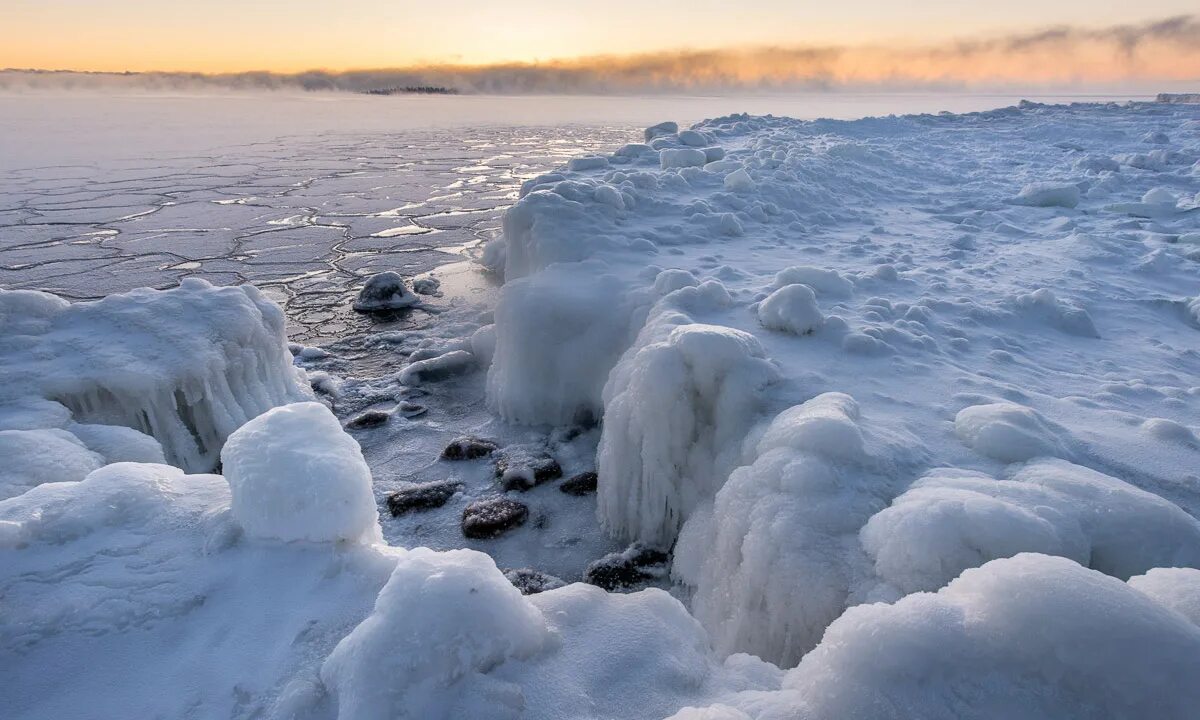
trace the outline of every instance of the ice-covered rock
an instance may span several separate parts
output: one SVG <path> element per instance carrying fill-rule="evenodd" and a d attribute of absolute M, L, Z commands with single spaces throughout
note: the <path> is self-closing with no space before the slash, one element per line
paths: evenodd
<path fill-rule="evenodd" d="M 957 413 L 955 420 L 955 432 L 961 441 L 983 455 L 1005 462 L 1019 462 L 1038 457 L 1068 457 L 1069 452 L 1061 436 L 1062 432 L 1054 427 L 1033 409 L 1014 403 L 994 403 L 967 407 Z"/>
<path fill-rule="evenodd" d="M 666 121 L 645 129 L 644 135 L 647 142 L 659 137 L 678 134 L 679 130 L 678 123 L 671 121 Z"/>
<path fill-rule="evenodd" d="M 361 312 L 377 312 L 408 308 L 420 302 L 419 298 L 409 290 L 400 274 L 392 271 L 386 271 L 372 276 L 367 280 L 354 302 L 354 309 Z"/>
<path fill-rule="evenodd" d="M 735 461 L 741 441 L 763 407 L 763 389 L 778 378 L 777 369 L 766 359 L 763 347 L 753 336 L 730 328 L 700 324 L 684 324 L 672 329 L 662 341 L 637 343 L 613 372 L 605 389 L 605 420 L 598 453 L 598 514 L 603 527 L 613 536 L 668 547 L 685 519 L 697 505 L 713 496 Z M 654 340 L 654 329 L 642 332 Z"/>
<path fill-rule="evenodd" d="M 277 407 L 247 423 L 230 436 L 222 452 L 223 469 L 232 491 L 231 514 L 249 536 L 285 541 L 335 542 L 377 542 L 382 539 L 372 487 L 371 473 L 356 442 L 342 430 L 341 425 L 329 409 L 320 403 L 308 402 Z"/>
<path fill-rule="evenodd" d="M 166 460 L 160 443 L 152 437 L 129 427 L 109 425 L 73 423 L 66 428 L 91 450 L 102 456 L 107 463 L 128 462 L 166 464 Z"/>
<path fill-rule="evenodd" d="M 69 408 L 78 423 L 126 426 L 152 436 L 160 443 L 166 459 L 188 470 L 211 470 L 227 436 L 250 419 L 275 406 L 312 397 L 285 343 L 285 319 L 281 309 L 251 286 L 217 288 L 200 279 L 187 279 L 177 288 L 164 291 L 140 289 L 91 302 L 67 303 L 51 295 L 27 291 L 0 291 L 0 403 L 42 398 L 54 400 Z"/>
<path fill-rule="evenodd" d="M 678 133 L 678 138 L 680 143 L 685 146 L 702 148 L 712 143 L 711 139 L 704 134 L 695 130 L 683 130 Z"/>
<path fill-rule="evenodd" d="M 470 352 L 463 350 L 453 350 L 427 358 L 413 361 L 400 372 L 398 379 L 404 384 L 417 384 L 441 380 L 470 372 L 478 368 L 478 364 L 474 355 Z"/>
<path fill-rule="evenodd" d="M 668 269 L 659 272 L 655 278 L 653 287 L 656 294 L 665 295 L 685 287 L 693 287 L 699 285 L 699 281 L 690 271 L 679 269 Z"/>
<path fill-rule="evenodd" d="M 590 156 L 586 157 L 573 158 L 568 161 L 568 170 L 574 172 L 579 172 L 603 169 L 608 167 L 609 163 L 607 158 L 600 156 Z"/>
<path fill-rule="evenodd" d="M 816 301 L 816 297 L 811 288 L 802 284 L 791 284 L 776 290 L 759 304 L 757 312 L 759 320 L 765 328 L 798 335 L 806 335 L 819 328 L 824 322 L 824 317 Z"/>
<path fill-rule="evenodd" d="M 441 283 L 437 278 L 431 277 L 416 278 L 412 282 L 412 289 L 414 293 L 425 295 L 436 295 L 439 291 Z"/>

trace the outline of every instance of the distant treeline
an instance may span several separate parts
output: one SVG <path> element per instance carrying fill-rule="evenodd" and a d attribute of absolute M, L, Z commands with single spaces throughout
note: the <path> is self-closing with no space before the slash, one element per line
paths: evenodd
<path fill-rule="evenodd" d="M 399 87 L 368 89 L 361 91 L 363 94 L 374 95 L 417 94 L 446 94 L 450 95 L 459 93 L 458 89 L 439 86 L 408 86 L 404 87 Z"/>

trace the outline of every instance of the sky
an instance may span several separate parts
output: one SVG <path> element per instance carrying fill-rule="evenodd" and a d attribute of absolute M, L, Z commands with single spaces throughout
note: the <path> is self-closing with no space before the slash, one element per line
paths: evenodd
<path fill-rule="evenodd" d="M 955 39 L 995 37 L 1063 25 L 1088 29 L 1145 22 L 1197 11 L 1195 0 L 1006 0 L 1002 2 L 966 0 L 842 0 L 819 2 L 808 0 L 457 0 L 450 2 L 416 2 L 401 0 L 77 0 L 0 0 L 0 67 L 108 71 L 184 71 L 216 73 L 262 70 L 284 73 L 313 69 L 340 70 L 415 66 L 441 63 L 479 65 L 506 62 L 530 63 L 591 56 L 753 46 L 932 46 Z"/>

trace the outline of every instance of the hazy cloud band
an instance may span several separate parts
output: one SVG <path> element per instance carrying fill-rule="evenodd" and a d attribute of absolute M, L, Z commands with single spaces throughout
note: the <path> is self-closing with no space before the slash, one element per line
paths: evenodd
<path fill-rule="evenodd" d="M 804 89 L 959 89 L 1012 86 L 1080 87 L 1154 81 L 1200 81 L 1200 18 L 1181 16 L 1143 24 L 1102 28 L 1056 27 L 1025 34 L 920 47 L 883 46 L 765 47 L 670 51 L 624 56 L 604 56 L 530 64 L 502 64 L 483 66 L 430 65 L 417 67 L 337 72 L 200 74 L 176 72 L 116 73 L 9 70 L 0 72 L 0 89 L 12 91 L 47 89 L 183 91 L 188 90 L 250 90 L 360 91 L 411 86 L 439 86 L 467 93 L 618 93 L 799 90 Z"/>

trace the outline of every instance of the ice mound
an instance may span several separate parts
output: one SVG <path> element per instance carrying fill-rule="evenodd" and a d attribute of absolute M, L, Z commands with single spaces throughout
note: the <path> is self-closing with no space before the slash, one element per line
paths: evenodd
<path fill-rule="evenodd" d="M 503 273 L 506 280 L 512 280 L 537 272 L 552 264 L 582 261 L 600 250 L 627 245 L 628 241 L 617 235 L 616 219 L 621 210 L 607 203 L 595 200 L 595 182 L 565 180 L 535 189 L 510 208 L 503 217 Z M 488 264 L 492 268 L 499 264 L 499 258 L 493 258 Z M 501 251 L 489 250 L 494 256 Z"/>
<path fill-rule="evenodd" d="M 629 341 L 630 309 L 623 307 L 625 296 L 624 285 L 611 275 L 586 265 L 556 273 L 541 273 L 504 284 L 495 313 L 497 331 L 493 363 L 488 374 L 488 402 L 493 411 L 510 421 L 528 424 L 549 424 L 592 423 L 599 419 L 602 408 L 602 392 L 607 377 Z"/>
<path fill-rule="evenodd" d="M 774 280 L 774 287 L 778 289 L 791 284 L 800 284 L 807 285 L 818 295 L 825 295 L 835 298 L 842 298 L 849 297 L 853 291 L 853 284 L 836 270 L 824 269 L 808 266 L 790 266 L 776 273 Z"/>
<path fill-rule="evenodd" d="M 373 612 L 337 645 L 320 670 L 322 682 L 337 698 L 338 718 L 345 720 L 388 720 L 392 718 L 520 717 L 525 704 L 519 687 L 493 677 L 498 666 L 536 654 L 551 640 L 543 615 L 499 572 L 489 556 L 467 549 L 438 553 L 423 547 L 399 552 L 395 570 L 377 597 Z"/>
<path fill-rule="evenodd" d="M 1195 625 L 1200 626 L 1200 570 L 1193 568 L 1162 567 L 1149 570 L 1146 574 L 1133 577 L 1127 581 L 1130 586 L 1183 615 Z"/>
<path fill-rule="evenodd" d="M 1015 203 L 1037 207 L 1061 207 L 1070 209 L 1076 207 L 1080 200 L 1080 191 L 1078 186 L 1071 184 L 1048 182 L 1036 182 L 1025 185 L 1014 200 Z"/>
<path fill-rule="evenodd" d="M 708 162 L 708 158 L 704 151 L 696 148 L 671 148 L 660 150 L 659 155 L 661 169 L 697 167 L 702 167 Z"/>
<path fill-rule="evenodd" d="M 995 403 L 967 407 L 957 413 L 954 424 L 956 434 L 963 443 L 984 455 L 1005 462 L 1019 462 L 1038 457 L 1069 457 L 1069 452 L 1061 437 L 1063 431 L 1054 427 L 1033 409 L 1013 403 Z"/>
<path fill-rule="evenodd" d="M 1200 630 L 1180 615 L 1118 580 L 1090 571 L 1067 559 L 1025 554 L 970 570 L 936 594 L 914 594 L 892 605 L 862 605 L 851 609 L 829 627 L 821 643 L 786 678 L 775 711 L 762 717 L 839 718 L 923 718 L 927 720 L 1016 717 L 1037 719 L 1143 717 L 1179 720 L 1193 717 L 1200 700 L 1200 687 L 1190 680 L 1200 673 Z"/>
<path fill-rule="evenodd" d="M 372 276 L 367 280 L 354 302 L 353 308 L 360 312 L 375 312 L 408 308 L 420 302 L 419 298 L 407 287 L 402 276 L 394 271 L 386 271 Z"/>
<path fill-rule="evenodd" d="M 712 498 L 735 461 L 743 437 L 764 407 L 763 389 L 779 377 L 758 340 L 746 333 L 726 327 L 701 324 L 683 324 L 671 329 L 663 341 L 653 341 L 660 328 L 652 322 L 613 372 L 605 388 L 604 424 L 597 457 L 598 487 L 598 513 L 602 526 L 615 537 L 668 548 L 688 514 L 701 502 Z M 676 293 L 696 290 L 689 287 Z"/>
<path fill-rule="evenodd" d="M 166 460 L 160 443 L 152 437 L 136 430 L 122 426 L 72 423 L 66 429 L 85 444 L 91 450 L 104 457 L 106 462 L 131 462 L 157 464 L 166 464 Z"/>
<path fill-rule="evenodd" d="M 377 542 L 382 538 L 372 487 L 372 478 L 357 442 L 346 433 L 330 410 L 321 403 L 307 402 L 277 407 L 248 422 L 230 436 L 222 452 L 223 471 L 232 491 L 232 515 L 249 536 L 285 541 L 335 542 Z"/>
<path fill-rule="evenodd" d="M 71 433 L 60 429 L 41 429 L 37 430 L 0 430 L 0 456 L 4 462 L 0 467 L 0 500 L 22 494 L 29 489 L 44 483 L 78 481 L 83 480 L 89 473 L 105 464 L 105 459 L 100 455 L 88 449 L 84 443 Z"/>
<path fill-rule="evenodd" d="M 128 426 L 159 440 L 167 460 L 189 470 L 209 470 L 215 465 L 222 443 L 233 430 L 269 408 L 312 396 L 286 350 L 283 312 L 251 286 L 217 288 L 200 279 L 187 279 L 177 288 L 165 291 L 141 289 L 91 302 L 68 303 L 51 295 L 28 291 L 0 291 L 0 403 L 32 398 L 53 399 L 69 408 L 78 422 Z"/>
<path fill-rule="evenodd" d="M 754 445 L 750 464 L 735 469 L 717 495 L 711 509 L 697 513 L 684 528 L 676 547 L 675 574 L 695 588 L 692 612 L 709 631 L 717 653 L 749 652 L 782 666 L 793 665 L 820 640 L 823 631 L 850 603 L 851 585 L 866 560 L 853 539 L 864 522 L 887 501 L 891 481 L 878 471 L 883 467 L 869 450 L 855 400 L 841 393 L 825 393 L 779 414 Z"/>
<path fill-rule="evenodd" d="M 1024 552 L 1061 556 L 1122 579 L 1161 566 L 1200 567 L 1200 524 L 1171 502 L 1109 476 L 1059 460 L 1044 460 L 1028 464 L 1007 480 L 998 480 L 984 474 L 955 469 L 936 470 L 915 483 L 888 507 L 871 518 L 861 532 L 862 541 L 880 578 L 903 594 L 939 589 L 966 569 Z"/>
<path fill-rule="evenodd" d="M 816 301 L 816 297 L 811 288 L 802 284 L 791 284 L 776 290 L 759 304 L 757 312 L 759 320 L 765 328 L 798 335 L 809 334 L 824 324 L 824 317 Z"/>

